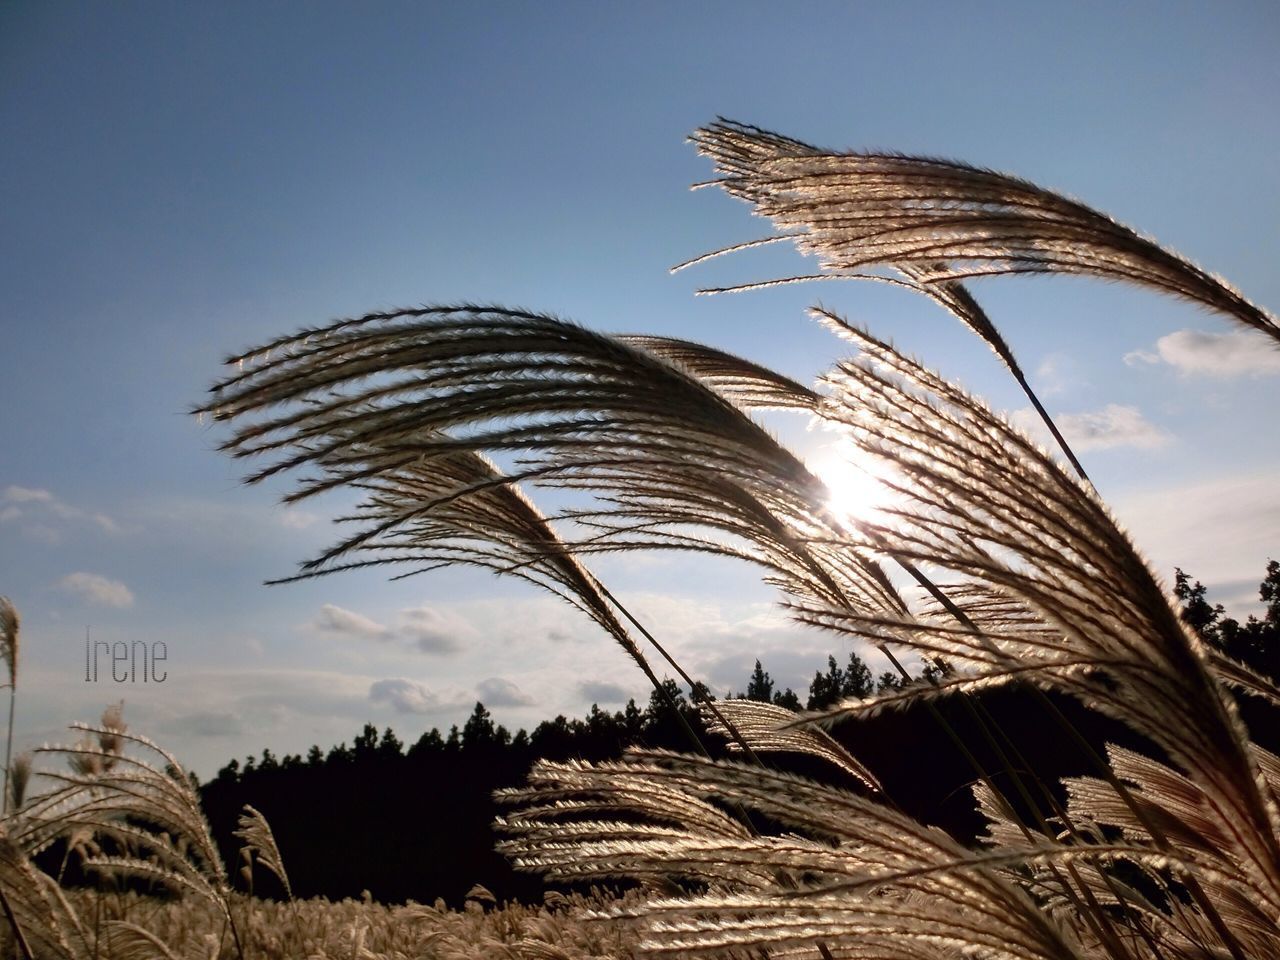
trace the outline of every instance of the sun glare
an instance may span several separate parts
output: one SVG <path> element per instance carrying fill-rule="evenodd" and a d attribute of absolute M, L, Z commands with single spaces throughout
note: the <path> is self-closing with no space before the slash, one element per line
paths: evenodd
<path fill-rule="evenodd" d="M 827 507 L 838 521 L 846 525 L 859 521 L 873 521 L 884 519 L 878 514 L 894 505 L 898 496 L 882 481 L 886 467 L 846 440 L 829 445 L 806 459 L 806 465 L 828 488 Z"/>

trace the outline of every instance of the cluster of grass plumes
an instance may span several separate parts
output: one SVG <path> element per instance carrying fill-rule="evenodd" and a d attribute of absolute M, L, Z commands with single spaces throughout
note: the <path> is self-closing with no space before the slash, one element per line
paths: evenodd
<path fill-rule="evenodd" d="M 907 677 L 896 650 L 928 661 L 928 681 L 801 715 L 777 706 L 719 706 L 703 697 L 708 724 L 736 744 L 741 762 L 647 750 L 610 763 L 539 763 L 525 788 L 507 793 L 506 850 L 521 866 L 575 882 L 628 878 L 644 892 L 596 911 L 595 941 L 547 938 L 561 915 L 515 909 L 486 912 L 478 900 L 460 916 L 423 908 L 238 901 L 180 782 L 166 769 L 119 759 L 123 732 L 106 723 L 70 754 L 79 764 L 43 817 L 135 851 L 87 858 L 100 872 L 148 877 L 185 893 L 183 930 L 111 927 L 122 955 L 193 956 L 225 950 L 229 930 L 238 954 L 341 956 L 493 955 L 570 956 L 635 949 L 646 955 L 905 958 L 978 957 L 1186 960 L 1280 956 L 1280 760 L 1250 740 L 1230 690 L 1280 702 L 1272 682 L 1206 645 L 1180 620 L 1169 595 L 1102 503 L 1064 442 L 1074 473 L 961 388 L 827 310 L 819 314 L 854 349 L 813 390 L 727 352 L 683 341 L 602 334 L 535 312 L 464 304 L 379 313 L 302 331 L 240 354 L 201 412 L 234 425 L 227 452 L 267 460 L 249 479 L 309 468 L 290 501 L 345 487 L 362 492 L 349 535 L 303 566 L 300 578 L 381 566 L 407 576 L 460 562 L 534 582 L 581 610 L 616 640 L 661 691 L 638 636 L 677 663 L 584 565 L 594 554 L 658 548 L 731 556 L 758 566 L 799 622 L 876 643 Z M 946 306 L 998 353 L 1061 442 L 1010 349 L 962 281 L 1011 273 L 1081 273 L 1181 296 L 1278 340 L 1276 320 L 1218 278 L 1084 205 L 1012 177 L 926 158 L 827 152 L 743 125 L 719 122 L 694 135 L 727 189 L 782 227 L 786 237 L 821 259 L 819 279 L 861 277 L 867 267 Z M 939 731 L 974 763 L 975 801 L 990 827 L 976 847 L 913 820 L 825 727 L 914 702 L 930 710 L 943 697 L 962 703 L 998 765 L 986 770 L 938 712 Z M 1099 757 L 1079 738 L 1093 773 L 1060 786 L 1036 782 L 981 702 L 983 690 L 1012 683 L 1074 697 L 1145 736 L 1150 754 L 1115 748 Z M 753 418 L 760 408 L 800 411 L 883 466 L 896 499 L 877 519 L 837 517 L 824 484 Z M 23 891 L 53 895 L 24 873 L 25 841 L 9 839 L 2 865 L 6 907 Z M 789 751 L 834 764 L 833 783 L 808 780 L 767 765 Z M 241 833 L 265 868 L 286 876 L 267 827 L 249 813 Z M 520 483 L 594 497 L 548 517 L 525 496 Z M 426 942 L 394 939 L 417 923 L 430 929 Z M 1070 725 L 1045 696 L 1045 724 Z M 209 928 L 185 924 L 194 903 Z"/>
<path fill-rule="evenodd" d="M 530 311 L 460 305 L 381 313 L 304 331 L 241 354 L 203 411 L 237 426 L 224 448 L 235 455 L 271 458 L 250 480 L 305 466 L 320 471 L 291 495 L 294 500 L 342 485 L 368 491 L 354 533 L 304 569 L 304 577 L 356 566 L 408 563 L 408 574 L 459 560 L 526 577 L 547 559 L 654 548 L 717 553 L 757 564 L 799 622 L 872 641 L 907 675 L 893 651 L 909 651 L 933 666 L 926 681 L 807 714 L 705 705 L 709 724 L 736 742 L 744 763 L 638 751 L 613 764 L 537 764 L 526 788 L 508 793 L 507 852 L 523 867 L 573 881 L 631 878 L 651 897 L 610 913 L 643 924 L 642 951 L 650 955 L 855 957 L 1196 958 L 1280 955 L 1280 760 L 1250 740 L 1230 690 L 1280 703 L 1273 682 L 1208 646 L 1180 620 L 1173 599 L 1108 511 L 1064 442 L 1074 473 L 964 389 L 827 310 L 815 312 L 856 351 L 811 389 L 709 346 L 642 336 L 612 337 Z M 820 256 L 824 278 L 859 277 L 867 266 L 897 270 L 885 279 L 929 296 L 955 313 L 1000 355 L 1061 442 L 1007 345 L 962 280 L 1011 273 L 1080 272 L 1185 297 L 1279 341 L 1276 321 L 1218 278 L 1087 207 L 1015 178 L 933 159 L 830 153 L 747 126 L 719 122 L 693 138 L 724 175 L 717 182 L 781 226 L 801 247 Z M 988 834 L 976 849 L 912 820 L 821 727 L 916 702 L 929 709 L 942 697 L 961 702 L 999 765 L 986 770 L 938 711 L 939 731 L 971 760 Z M 881 466 L 894 500 L 876 519 L 835 517 L 824 484 L 752 418 L 762 408 L 803 411 Z M 1016 682 L 1040 696 L 1045 720 L 1073 734 L 1093 774 L 1059 787 L 1035 781 L 981 703 L 982 691 Z M 595 496 L 539 524 L 537 544 L 459 519 L 470 503 L 493 507 L 492 492 L 526 482 Z M 1146 737 L 1151 755 L 1116 748 L 1098 756 L 1044 693 L 1070 695 Z M 838 787 L 772 771 L 761 758 L 790 750 L 834 762 L 847 782 Z M 511 454 L 514 469 L 476 481 L 448 479 L 455 457 Z M 447 479 L 429 490 L 403 484 L 404 471 Z M 627 615 L 603 587 L 593 592 Z M 540 582 L 564 596 L 564 582 Z"/>
<path fill-rule="evenodd" d="M 118 707 L 111 707 L 98 725 L 75 724 L 81 738 L 72 745 L 42 747 L 36 755 L 62 763 L 37 772 L 46 787 L 7 814 L 0 825 L 0 952 L 27 960 L 271 960 L 275 958 L 428 960 L 501 955 L 516 960 L 608 960 L 632 956 L 636 938 L 631 925 L 587 923 L 585 917 L 631 901 L 593 891 L 588 895 L 549 893 L 542 905 L 500 904 L 482 887 L 473 888 L 462 911 L 450 911 L 443 902 L 384 907 L 366 894 L 364 900 L 293 899 L 285 865 L 269 822 L 256 809 L 246 806 L 240 820 L 242 889 L 235 890 L 218 854 L 192 782 L 175 758 L 151 741 L 128 730 Z M 258 900 L 251 893 L 255 865 L 275 875 L 287 894 L 284 901 Z M 61 881 L 70 865 L 90 880 L 65 888 Z M 57 873 L 49 873 L 35 862 L 41 854 L 56 854 Z"/>
<path fill-rule="evenodd" d="M 633 956 L 637 936 L 630 925 L 587 922 L 584 916 L 625 906 L 636 897 L 593 892 L 589 894 L 550 895 L 543 905 L 495 904 L 485 899 L 470 900 L 462 910 L 451 910 L 442 903 L 387 906 L 368 899 L 332 901 L 318 898 L 285 903 L 234 895 L 231 909 L 244 918 L 245 955 L 260 960 L 474 960 L 485 956 L 513 960 L 622 960 Z M 79 889 L 66 893 L 67 906 L 100 932 L 96 941 L 90 931 L 91 954 L 101 960 L 233 960 L 239 957 L 218 911 L 188 900 L 152 896 L 138 893 Z"/>
<path fill-rule="evenodd" d="M 77 958 L 100 955 L 104 936 L 128 936 L 113 927 L 104 928 L 99 914 L 89 919 L 79 914 L 59 885 L 69 864 L 119 888 L 131 882 L 167 891 L 215 912 L 241 955 L 239 932 L 230 908 L 231 886 L 201 808 L 195 785 L 175 757 L 150 740 L 128 730 L 119 704 L 106 709 L 99 724 L 76 724 L 71 728 L 81 735 L 75 743 L 40 747 L 34 754 L 54 762 L 34 773 L 45 786 L 7 812 L 0 824 L 0 899 L 17 955 L 30 960 L 37 957 Z M 61 851 L 61 862 L 55 877 L 36 866 L 36 858 Z M 20 775 L 24 782 L 33 773 L 26 764 Z"/>

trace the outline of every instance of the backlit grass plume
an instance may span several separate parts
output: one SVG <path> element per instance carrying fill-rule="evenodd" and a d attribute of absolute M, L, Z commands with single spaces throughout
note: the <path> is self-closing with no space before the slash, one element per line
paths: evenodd
<path fill-rule="evenodd" d="M 978 276 L 1027 273 L 1077 273 L 1137 284 L 1190 300 L 1280 340 L 1280 329 L 1274 316 L 1251 302 L 1224 281 L 1150 239 L 1079 202 L 1022 179 L 952 161 L 885 153 L 831 152 L 745 124 L 722 120 L 697 130 L 691 138 L 699 151 L 713 160 L 721 177 L 714 183 L 755 206 L 803 250 L 816 255 L 824 269 L 836 275 L 879 265 L 902 268 L 911 281 L 930 286 Z M 974 329 L 1004 358 L 1009 354 L 993 330 Z"/>
<path fill-rule="evenodd" d="M 231 885 L 202 809 L 199 793 L 176 757 L 149 739 L 128 731 L 118 707 L 109 707 L 98 725 L 74 724 L 83 737 L 75 744 L 40 747 L 35 753 L 65 760 L 68 770 L 45 769 L 40 774 L 53 785 L 5 820 L 9 838 L 26 863 L 60 839 L 85 852 L 82 863 L 87 870 L 105 876 L 134 879 L 159 886 L 179 896 L 197 898 L 221 914 L 242 958 L 240 933 L 231 910 Z"/>
<path fill-rule="evenodd" d="M 762 948 L 817 957 L 814 941 L 824 941 L 833 955 L 856 957 L 936 957 L 964 954 L 1045 958 L 1089 957 L 1086 927 L 1076 929 L 1042 910 L 1020 879 L 1028 865 L 1131 858 L 1165 870 L 1173 861 L 1134 844 L 1099 844 L 1086 848 L 1049 843 L 1009 842 L 997 848 L 972 850 L 876 800 L 781 772 L 654 751 L 633 750 L 620 762 L 592 764 L 539 762 L 525 788 L 503 791 L 499 798 L 519 809 L 499 823 L 512 838 L 501 846 L 521 866 L 563 880 L 639 879 L 655 897 L 619 914 L 639 916 L 647 925 L 646 956 L 720 956 Z M 720 812 L 723 802 L 741 805 L 786 827 L 780 836 L 752 836 Z M 600 807 L 626 819 L 584 819 Z M 678 880 L 693 892 L 672 897 L 670 881 Z"/>
<path fill-rule="evenodd" d="M 545 315 L 495 308 L 460 306 L 424 308 L 336 323 L 231 359 L 248 367 L 214 386 L 215 397 L 203 411 L 240 425 L 224 448 L 237 456 L 275 457 L 251 481 L 304 465 L 320 466 L 324 476 L 302 483 L 292 500 L 340 485 L 375 485 L 359 516 L 374 514 L 374 520 L 307 567 L 308 576 L 346 554 L 375 552 L 374 563 L 413 561 L 432 537 L 383 537 L 393 526 L 375 515 L 385 510 L 393 520 L 421 515 L 428 524 L 451 508 L 466 509 L 475 494 L 522 481 L 595 493 L 601 508 L 570 511 L 564 516 L 591 530 L 570 543 L 580 553 L 660 547 L 711 552 L 753 560 L 790 594 L 901 611 L 903 603 L 876 563 L 849 543 L 838 543 L 841 527 L 828 515 L 826 486 L 742 410 L 691 372 L 642 348 Z M 521 458 L 509 475 L 484 485 L 449 477 L 447 458 L 462 452 L 512 452 Z M 435 491 L 379 500 L 379 478 L 408 467 L 444 479 Z M 515 540 L 506 529 L 469 527 L 505 555 L 504 571 L 526 572 L 551 552 L 548 540 L 525 557 L 510 556 Z M 773 378 L 769 390 L 784 391 L 785 378 Z M 759 377 L 744 365 L 741 379 Z"/>
<path fill-rule="evenodd" d="M 1081 274 L 1134 283 L 1185 299 L 1225 315 L 1280 342 L 1280 326 L 1273 315 L 1247 300 L 1232 286 L 1163 246 L 1081 203 L 1018 178 L 951 161 L 894 154 L 829 151 L 746 124 L 722 120 L 697 130 L 690 139 L 715 165 L 720 178 L 709 182 L 748 202 L 782 233 L 715 251 L 677 265 L 676 270 L 728 252 L 789 239 L 818 258 L 823 273 L 761 282 L 726 289 L 737 290 L 810 280 L 865 279 L 905 286 L 934 300 L 984 341 L 1006 366 L 1078 474 L 1087 477 L 1083 466 L 1036 394 L 1007 342 L 962 280 L 975 277 L 1033 273 Z M 897 278 L 865 272 L 877 266 L 897 269 Z"/>
<path fill-rule="evenodd" d="M 260 812 L 250 805 L 246 804 L 238 820 L 238 829 L 232 834 L 241 839 L 244 845 L 242 851 L 251 865 L 254 859 L 279 880 L 289 898 L 293 898 L 292 889 L 272 830 L 267 820 Z"/>

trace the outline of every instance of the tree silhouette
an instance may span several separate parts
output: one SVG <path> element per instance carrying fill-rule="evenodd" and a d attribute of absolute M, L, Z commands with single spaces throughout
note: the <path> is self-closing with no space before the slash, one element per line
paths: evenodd
<path fill-rule="evenodd" d="M 1243 624 L 1227 616 L 1222 604 L 1210 604 L 1206 598 L 1206 588 L 1198 581 L 1191 583 L 1190 577 L 1181 569 L 1176 570 L 1175 595 L 1182 604 L 1181 618 L 1206 641 L 1280 683 L 1280 562 L 1271 559 L 1267 564 L 1265 577 L 1259 586 L 1259 597 L 1266 605 L 1263 617 L 1249 616 Z"/>
<path fill-rule="evenodd" d="M 774 682 L 768 673 L 763 670 L 761 661 L 757 659 L 746 689 L 745 698 L 766 703 L 772 703 Z"/>
<path fill-rule="evenodd" d="M 871 670 L 856 652 L 850 652 L 848 668 L 841 669 L 833 655 L 828 657 L 828 669 L 826 673 L 816 672 L 810 685 L 807 708 L 812 710 L 825 708 L 843 699 L 854 697 L 861 698 L 869 696 L 875 690 Z"/>

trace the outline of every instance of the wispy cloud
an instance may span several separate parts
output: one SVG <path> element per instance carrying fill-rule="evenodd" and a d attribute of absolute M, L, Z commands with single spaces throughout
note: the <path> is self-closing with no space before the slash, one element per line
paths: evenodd
<path fill-rule="evenodd" d="M 467 621 L 454 614 L 424 606 L 401 611 L 400 635 L 412 641 L 419 650 L 428 653 L 452 653 L 457 651 L 476 636 L 476 631 Z"/>
<path fill-rule="evenodd" d="M 5 501 L 17 503 L 38 503 L 51 504 L 56 502 L 56 498 L 47 490 L 35 488 L 27 488 L 15 485 L 10 485 L 5 489 L 4 496 Z"/>
<path fill-rule="evenodd" d="M 536 702 L 534 698 L 525 693 L 514 683 L 506 679 L 498 677 L 491 677 L 480 682 L 476 687 L 482 702 L 488 706 L 502 707 L 527 706 L 532 705 Z"/>
<path fill-rule="evenodd" d="M 332 604 L 325 603 L 311 623 L 314 628 L 321 631 L 347 637 L 359 638 L 388 639 L 392 634 L 388 628 L 365 616 Z"/>
<path fill-rule="evenodd" d="M 79 522 L 87 523 L 106 533 L 119 533 L 119 527 L 115 520 L 105 514 L 86 510 L 63 501 L 48 489 L 9 485 L 0 492 L 0 523 L 22 521 L 26 523 L 25 532 L 32 537 L 48 543 L 61 542 L 62 532 L 50 526 L 50 522 L 74 523 Z"/>
<path fill-rule="evenodd" d="M 1054 419 L 1064 437 L 1076 451 L 1109 449 L 1127 447 L 1142 449 L 1155 449 L 1166 445 L 1174 439 L 1168 432 L 1147 420 L 1138 408 L 1126 405 L 1110 404 L 1100 410 L 1055 415 Z M 1028 407 L 1014 412 L 1011 418 L 1015 425 L 1038 438 L 1041 442 L 1050 445 L 1052 441 L 1040 418 Z"/>
<path fill-rule="evenodd" d="M 278 522 L 286 528 L 299 530 L 308 528 L 320 519 L 317 515 L 297 508 L 289 508 L 278 514 Z"/>
<path fill-rule="evenodd" d="M 166 730 L 193 737 L 216 738 L 238 736 L 245 732 L 244 724 L 236 714 L 226 711 L 198 711 L 181 715 L 166 723 Z"/>
<path fill-rule="evenodd" d="M 477 631 L 464 619 L 455 613 L 425 606 L 400 610 L 395 626 L 387 626 L 362 614 L 331 604 L 324 604 L 308 626 L 323 632 L 351 638 L 404 641 L 423 652 L 433 654 L 455 653 L 477 637 Z"/>
<path fill-rule="evenodd" d="M 1035 385 L 1038 393 L 1042 396 L 1057 396 L 1068 392 L 1072 387 L 1082 385 L 1083 381 L 1077 370 L 1074 362 L 1068 355 L 1056 353 L 1046 356 L 1037 368 L 1035 375 Z"/>
<path fill-rule="evenodd" d="M 62 578 L 59 582 L 59 586 L 66 591 L 73 594 L 90 603 L 122 609 L 131 607 L 134 602 L 134 595 L 124 583 L 98 574 L 86 572 L 74 572 Z"/>
<path fill-rule="evenodd" d="M 404 678 L 376 680 L 369 688 L 369 700 L 374 703 L 384 703 L 390 705 L 396 712 L 414 714 L 424 714 L 437 710 L 442 706 L 440 698 L 421 684 Z"/>
<path fill-rule="evenodd" d="M 1182 373 L 1216 377 L 1257 376 L 1280 373 L 1280 351 L 1255 333 L 1244 331 L 1216 333 L 1186 329 L 1166 335 L 1158 340 L 1153 351 L 1133 351 L 1124 356 L 1125 363 L 1131 366 L 1143 364 L 1168 364 Z"/>

